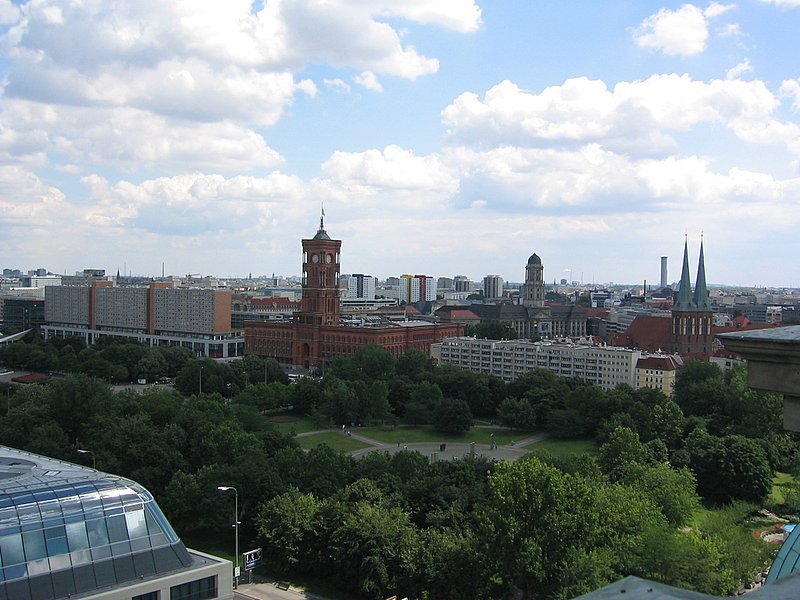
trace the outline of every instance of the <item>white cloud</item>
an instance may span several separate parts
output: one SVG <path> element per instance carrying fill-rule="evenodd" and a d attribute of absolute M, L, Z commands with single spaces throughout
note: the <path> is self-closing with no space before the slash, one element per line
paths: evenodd
<path fill-rule="evenodd" d="M 333 79 L 324 79 L 323 82 L 325 86 L 331 89 L 342 92 L 347 93 L 351 92 L 351 87 L 346 82 L 339 78 Z"/>
<path fill-rule="evenodd" d="M 777 5 L 777 6 L 787 8 L 791 8 L 800 7 L 800 0 L 761 0 L 761 2 Z"/>
<path fill-rule="evenodd" d="M 282 159 L 254 129 L 275 125 L 300 92 L 313 97 L 318 91 L 311 79 L 296 81 L 294 72 L 314 63 L 359 71 L 355 81 L 369 90 L 382 91 L 379 75 L 412 79 L 438 71 L 438 60 L 423 56 L 403 39 L 403 32 L 381 20 L 386 17 L 439 26 L 461 32 L 475 31 L 480 25 L 480 10 L 472 0 L 355 3 L 339 0 L 322 3 L 311 0 L 272 0 L 256 11 L 249 0 L 162 3 L 155 0 L 116 4 L 113 11 L 101 0 L 70 2 L 43 0 L 24 4 L 21 10 L 7 0 L 0 0 L 0 23 L 15 23 L 0 39 L 10 58 L 3 82 L 5 111 L 0 116 L 0 156 L 11 162 L 43 162 L 55 151 L 66 154 L 71 162 L 116 163 L 126 169 L 157 164 L 171 173 L 188 168 L 232 170 L 271 167 Z"/>
<path fill-rule="evenodd" d="M 704 15 L 708 18 L 714 18 L 726 13 L 736 8 L 736 4 L 721 4 L 721 3 L 712 1 L 704 11 Z"/>
<path fill-rule="evenodd" d="M 780 90 L 780 96 L 792 99 L 792 106 L 795 111 L 800 110 L 800 79 L 793 79 L 791 80 L 786 80 L 781 83 Z"/>
<path fill-rule="evenodd" d="M 752 72 L 753 68 L 751 62 L 747 58 L 741 62 L 737 65 L 726 72 L 726 79 L 738 79 L 744 74 Z"/>
<path fill-rule="evenodd" d="M 711 3 L 706 12 L 691 4 L 685 4 L 676 10 L 660 9 L 657 13 L 646 18 L 639 26 L 634 34 L 634 42 L 639 46 L 660 51 L 667 55 L 684 56 L 689 56 L 703 52 L 709 37 L 707 19 L 716 17 L 728 9 L 717 3 Z"/>
<path fill-rule="evenodd" d="M 723 38 L 740 38 L 745 36 L 739 24 L 731 23 L 722 25 L 717 31 L 717 34 Z"/>
<path fill-rule="evenodd" d="M 384 88 L 378 80 L 375 74 L 369 71 L 365 71 L 353 77 L 353 81 L 357 84 L 371 91 L 380 93 L 384 91 Z"/>
<path fill-rule="evenodd" d="M 476 31 L 481 25 L 481 9 L 471 0 L 404 0 L 400 2 L 391 2 L 377 3 L 383 5 L 378 14 L 389 16 L 399 16 L 414 22 L 436 24 L 456 31 L 467 32 Z"/>
<path fill-rule="evenodd" d="M 7 25 L 15 23 L 20 19 L 20 11 L 18 7 L 9 0 L 0 0 L 0 25 Z"/>
<path fill-rule="evenodd" d="M 779 121 L 773 114 L 780 103 L 762 81 L 716 80 L 705 82 L 674 74 L 653 76 L 643 81 L 621 82 L 609 90 L 603 81 L 578 78 L 565 81 L 563 85 L 547 87 L 539 93 L 525 91 L 507 80 L 489 89 L 482 100 L 474 93 L 464 93 L 442 111 L 442 117 L 452 141 L 480 146 L 542 146 L 573 147 L 577 144 L 600 143 L 606 148 L 638 155 L 661 155 L 674 152 L 677 142 L 674 135 L 704 124 L 718 124 L 726 127 L 741 139 L 750 142 L 783 143 L 792 148 L 797 139 L 797 124 Z"/>
<path fill-rule="evenodd" d="M 357 153 L 337 151 L 323 164 L 322 171 L 329 180 L 341 186 L 357 186 L 373 188 L 400 189 L 418 193 L 425 190 L 447 195 L 453 194 L 458 188 L 458 181 L 453 173 L 435 156 L 417 156 L 411 151 L 392 145 L 381 150 L 373 150 Z"/>

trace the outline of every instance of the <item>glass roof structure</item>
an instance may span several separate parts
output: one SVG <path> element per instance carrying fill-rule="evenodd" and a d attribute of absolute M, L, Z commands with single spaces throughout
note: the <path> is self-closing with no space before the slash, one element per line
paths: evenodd
<path fill-rule="evenodd" d="M 147 490 L 135 482 L 85 467 L 0 446 L 0 600 L 55 600 L 77 596 L 189 567 L 192 563 L 192 558 Z"/>

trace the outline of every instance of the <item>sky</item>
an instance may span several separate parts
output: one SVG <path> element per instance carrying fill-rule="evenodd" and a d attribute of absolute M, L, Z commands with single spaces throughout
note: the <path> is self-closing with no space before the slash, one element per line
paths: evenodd
<path fill-rule="evenodd" d="M 546 282 L 566 278 L 589 283 L 659 283 L 661 256 L 669 257 L 669 281 L 678 281 L 685 240 L 694 277 L 702 238 L 708 283 L 800 288 L 800 0 L 751 0 L 697 3 L 605 0 L 225 0 L 29 0 L 0 0 L 0 267 L 71 273 L 86 268 L 148 276 L 196 274 L 221 276 L 300 275 L 302 239 L 314 236 L 324 206 L 326 232 L 342 242 L 341 271 L 386 277 L 408 273 L 439 277 L 500 275 L 507 281 L 522 281 L 529 255 L 541 256 Z"/>

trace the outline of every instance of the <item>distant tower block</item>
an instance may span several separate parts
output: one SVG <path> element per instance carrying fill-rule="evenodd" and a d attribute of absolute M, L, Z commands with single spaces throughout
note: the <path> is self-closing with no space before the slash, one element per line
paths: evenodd
<path fill-rule="evenodd" d="M 668 286 L 668 257 L 662 255 L 661 260 L 661 268 L 660 287 L 663 288 Z"/>

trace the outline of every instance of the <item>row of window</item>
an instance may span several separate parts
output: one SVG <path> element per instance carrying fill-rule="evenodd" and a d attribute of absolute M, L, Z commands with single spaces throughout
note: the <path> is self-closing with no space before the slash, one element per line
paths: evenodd
<path fill-rule="evenodd" d="M 170 587 L 170 600 L 209 600 L 217 597 L 218 593 L 217 579 L 216 575 Z M 159 591 L 153 591 L 134 596 L 130 600 L 161 600 Z"/>

